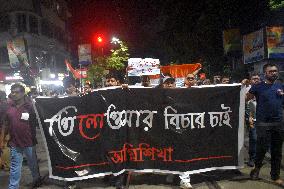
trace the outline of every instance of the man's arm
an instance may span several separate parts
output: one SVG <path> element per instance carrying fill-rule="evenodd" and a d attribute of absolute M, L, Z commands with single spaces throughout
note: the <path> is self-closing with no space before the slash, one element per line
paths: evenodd
<path fill-rule="evenodd" d="M 246 92 L 246 97 L 245 98 L 246 102 L 254 98 L 254 94 L 253 94 L 249 92 L 247 94 Z"/>
<path fill-rule="evenodd" d="M 246 102 L 254 98 L 256 96 L 253 94 L 255 90 L 255 86 L 251 86 L 253 87 L 251 88 L 250 89 L 246 94 L 245 99 Z M 248 79 L 243 79 L 245 80 L 242 80 L 241 84 L 246 87 L 248 87 L 250 83 Z M 251 93 L 252 90 L 253 93 Z"/>
<path fill-rule="evenodd" d="M 195 75 L 199 74 L 197 73 L 203 68 L 200 68 L 196 70 L 191 74 Z"/>

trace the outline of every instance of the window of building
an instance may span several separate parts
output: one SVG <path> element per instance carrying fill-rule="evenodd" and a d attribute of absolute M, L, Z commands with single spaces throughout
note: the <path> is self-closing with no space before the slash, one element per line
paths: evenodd
<path fill-rule="evenodd" d="M 17 28 L 18 32 L 27 32 L 26 16 L 25 14 L 21 13 L 20 13 L 16 15 L 17 21 Z"/>
<path fill-rule="evenodd" d="M 29 16 L 29 21 L 30 31 L 31 33 L 38 34 L 38 20 L 36 16 L 32 15 Z"/>
<path fill-rule="evenodd" d="M 0 15 L 0 31 L 3 32 L 8 31 L 10 27 L 10 19 L 9 15 Z"/>
<path fill-rule="evenodd" d="M 65 66 L 64 61 L 65 61 L 65 57 L 64 56 L 60 54 L 56 54 L 56 65 L 55 65 L 58 70 L 64 70 Z"/>
<path fill-rule="evenodd" d="M 44 35 L 48 37 L 54 37 L 51 35 L 53 35 L 49 22 L 47 20 L 43 19 L 41 22 L 41 31 L 42 35 Z"/>
<path fill-rule="evenodd" d="M 65 36 L 62 29 L 58 27 L 55 26 L 54 29 L 54 35 L 55 33 L 54 38 L 56 39 L 60 42 L 63 43 L 64 41 L 64 36 Z"/>
<path fill-rule="evenodd" d="M 0 65 L 2 65 L 9 64 L 9 60 L 8 51 L 6 47 L 1 47 L 0 50 Z"/>

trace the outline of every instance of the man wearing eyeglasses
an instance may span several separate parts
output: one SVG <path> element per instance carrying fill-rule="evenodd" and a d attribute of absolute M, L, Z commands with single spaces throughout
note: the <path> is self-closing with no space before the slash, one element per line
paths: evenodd
<path fill-rule="evenodd" d="M 265 80 L 259 83 L 260 84 L 253 85 L 247 94 L 246 100 L 256 98 L 256 120 L 255 124 L 257 135 L 256 155 L 255 162 L 255 168 L 251 171 L 250 175 L 252 179 L 258 179 L 260 170 L 262 166 L 262 162 L 267 151 L 270 145 L 271 153 L 271 173 L 270 171 L 271 178 L 274 182 L 274 183 L 284 187 L 284 181 L 280 177 L 280 170 L 282 157 L 283 127 L 282 105 L 283 99 L 283 85 L 276 82 L 278 75 L 278 67 L 274 64 L 268 63 L 263 66 L 263 71 L 265 75 Z"/>
<path fill-rule="evenodd" d="M 21 177 L 21 172 L 23 157 L 23 153 L 26 156 L 29 168 L 32 174 L 33 180 L 33 188 L 39 187 L 42 183 L 42 179 L 40 176 L 38 164 L 35 149 L 35 145 L 37 144 L 36 137 L 36 116 L 34 111 L 30 100 L 25 94 L 25 89 L 22 85 L 18 84 L 11 85 L 11 92 L 10 97 L 12 101 L 7 110 L 5 117 L 6 123 L 7 121 L 8 131 L 10 135 L 10 139 L 8 145 L 10 148 L 11 159 L 10 176 L 9 185 L 8 189 L 18 189 Z"/>
<path fill-rule="evenodd" d="M 195 75 L 193 74 L 188 74 L 186 78 L 185 79 L 184 83 L 186 88 L 191 88 L 189 87 L 194 86 L 198 83 L 197 82 L 195 78 Z"/>

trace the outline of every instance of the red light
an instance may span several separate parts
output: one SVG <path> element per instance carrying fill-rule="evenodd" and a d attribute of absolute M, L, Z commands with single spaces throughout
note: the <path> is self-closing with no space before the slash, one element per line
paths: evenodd
<path fill-rule="evenodd" d="M 98 37 L 97 40 L 98 43 L 102 43 L 103 41 L 102 37 Z"/>

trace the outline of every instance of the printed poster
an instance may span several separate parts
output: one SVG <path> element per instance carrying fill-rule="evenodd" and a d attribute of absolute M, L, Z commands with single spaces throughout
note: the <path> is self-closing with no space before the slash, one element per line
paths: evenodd
<path fill-rule="evenodd" d="M 231 30 L 227 30 L 223 31 L 223 43 L 224 53 L 227 54 L 230 52 L 237 51 L 241 51 L 241 41 L 240 30 L 238 29 L 229 29 Z"/>
<path fill-rule="evenodd" d="M 10 41 L 7 41 L 7 45 L 9 60 L 11 68 L 18 68 L 22 66 L 23 65 L 27 67 L 29 67 L 30 66 L 28 60 L 28 58 L 26 50 L 24 38 L 17 38 Z"/>
<path fill-rule="evenodd" d="M 131 58 L 129 59 L 128 60 L 128 76 L 134 76 L 151 75 L 155 75 L 160 74 L 160 70 L 159 65 L 160 67 L 160 63 L 159 59 L 147 58 L 144 59 L 140 58 Z"/>
<path fill-rule="evenodd" d="M 267 44 L 268 58 L 277 59 L 283 59 L 284 57 L 284 28 L 282 27 L 268 27 L 266 28 L 267 40 Z"/>
<path fill-rule="evenodd" d="M 78 52 L 79 60 L 79 64 L 84 65 L 88 65 L 92 63 L 91 50 L 91 44 L 82 44 L 78 46 Z"/>
<path fill-rule="evenodd" d="M 263 31 L 262 29 L 243 36 L 243 48 L 244 64 L 247 64 L 259 61 L 263 59 L 264 59 L 264 48 L 263 35 Z"/>

